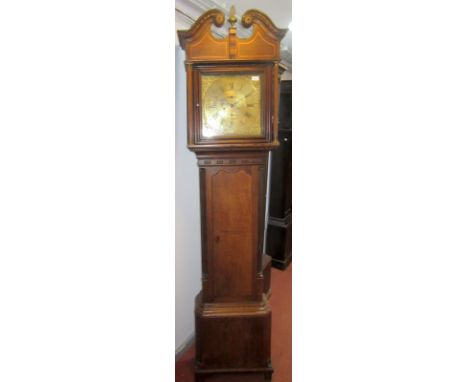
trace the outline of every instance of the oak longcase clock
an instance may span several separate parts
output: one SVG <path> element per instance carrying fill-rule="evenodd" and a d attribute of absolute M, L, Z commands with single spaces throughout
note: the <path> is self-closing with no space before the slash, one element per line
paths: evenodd
<path fill-rule="evenodd" d="M 250 37 L 242 39 L 237 36 L 237 19 L 231 9 L 229 34 L 225 39 L 213 36 L 211 27 L 222 27 L 225 21 L 225 15 L 219 10 L 210 10 L 201 15 L 189 30 L 178 32 L 181 47 L 186 51 L 188 148 L 197 154 L 200 177 L 202 244 L 202 290 L 195 300 L 196 357 L 195 374 L 197 382 L 215 373 L 263 373 L 266 380 L 271 380 L 273 372 L 270 353 L 271 333 L 271 312 L 268 301 L 269 259 L 263 252 L 263 243 L 268 152 L 278 146 L 278 116 L 280 63 L 280 41 L 287 31 L 275 26 L 268 16 L 257 10 L 249 10 L 242 16 L 242 27 L 253 29 Z"/>

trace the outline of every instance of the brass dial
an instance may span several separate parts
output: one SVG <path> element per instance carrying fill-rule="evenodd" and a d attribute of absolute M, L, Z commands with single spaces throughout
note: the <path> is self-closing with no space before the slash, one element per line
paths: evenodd
<path fill-rule="evenodd" d="M 202 101 L 202 135 L 205 137 L 231 137 L 262 136 L 261 111 L 261 76 L 249 74 L 232 74 L 228 75 L 212 74 L 204 74 L 201 79 Z"/>

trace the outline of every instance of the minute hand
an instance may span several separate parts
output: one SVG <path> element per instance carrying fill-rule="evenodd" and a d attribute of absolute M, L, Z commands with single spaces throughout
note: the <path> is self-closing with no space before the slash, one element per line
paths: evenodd
<path fill-rule="evenodd" d="M 253 94 L 254 90 L 251 91 L 251 92 L 244 96 L 240 98 L 234 103 L 231 105 L 233 106 L 237 105 L 242 99 L 246 99 L 247 98 L 252 94 Z"/>

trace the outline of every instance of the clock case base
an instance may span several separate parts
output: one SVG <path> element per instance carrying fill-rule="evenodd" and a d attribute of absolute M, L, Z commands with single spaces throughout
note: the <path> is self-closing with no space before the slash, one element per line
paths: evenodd
<path fill-rule="evenodd" d="M 264 374 L 264 381 L 271 381 L 273 372 L 270 357 L 271 312 L 265 302 L 253 307 L 254 311 L 247 314 L 237 307 L 237 311 L 232 311 L 228 314 L 222 314 L 222 307 L 218 306 L 218 314 L 213 314 L 213 309 L 206 309 L 202 302 L 201 291 L 195 301 L 196 347 L 195 382 L 202 382 L 211 375 L 220 374 L 240 374 L 247 373 Z M 267 300 L 271 295 L 271 276 L 272 258 L 264 253 L 262 260 L 264 283 L 264 295 Z M 255 355 L 246 363 L 242 361 L 246 357 L 251 355 L 244 352 L 245 348 L 254 350 Z M 258 337 L 263 337 L 263 346 L 258 351 Z M 241 338 L 237 338 L 238 332 L 247 333 Z M 223 341 L 224 350 L 219 345 L 219 340 Z M 233 346 L 234 342 L 238 346 Z"/>
<path fill-rule="evenodd" d="M 200 293 L 196 299 L 195 325 L 196 329 L 196 365 L 195 369 L 196 381 L 202 381 L 205 377 L 215 374 L 246 373 L 263 373 L 266 380 L 270 380 L 273 372 L 270 355 L 271 339 L 271 312 L 266 298 L 260 303 L 253 303 L 248 306 L 244 304 L 203 304 Z"/>

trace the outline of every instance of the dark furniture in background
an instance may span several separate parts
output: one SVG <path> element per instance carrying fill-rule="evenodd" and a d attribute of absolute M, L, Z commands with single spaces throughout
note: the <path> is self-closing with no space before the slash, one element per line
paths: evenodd
<path fill-rule="evenodd" d="M 290 263 L 292 259 L 292 149 L 292 81 L 281 81 L 279 117 L 279 135 L 280 147 L 271 153 L 271 160 L 269 212 L 267 235 L 266 251 L 272 258 L 272 266 L 279 269 L 285 269 Z"/>

